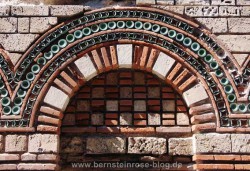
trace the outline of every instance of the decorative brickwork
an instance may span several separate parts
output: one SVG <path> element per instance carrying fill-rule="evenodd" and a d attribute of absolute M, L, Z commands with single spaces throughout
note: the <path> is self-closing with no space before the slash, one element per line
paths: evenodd
<path fill-rule="evenodd" d="M 141 7 L 115 7 L 93 10 L 83 6 L 0 6 L 0 86 L 1 101 L 0 110 L 0 170 L 72 170 L 71 162 L 94 161 L 134 161 L 145 162 L 160 161 L 173 163 L 178 162 L 183 164 L 178 170 L 249 170 L 249 134 L 250 128 L 249 80 L 250 72 L 249 59 L 249 9 L 247 1 L 239 0 L 156 0 L 136 1 Z M 198 22 L 194 21 L 189 17 L 196 18 Z"/>

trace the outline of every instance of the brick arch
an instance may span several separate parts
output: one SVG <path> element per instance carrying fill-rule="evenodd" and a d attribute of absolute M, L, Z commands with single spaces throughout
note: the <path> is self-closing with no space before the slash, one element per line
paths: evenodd
<path fill-rule="evenodd" d="M 107 9 L 91 11 L 87 13 L 82 17 L 65 24 L 63 23 L 53 29 L 38 40 L 22 58 L 14 69 L 15 73 L 15 77 L 11 77 L 12 73 L 5 60 L 6 69 L 1 74 L 4 79 L 9 82 L 7 88 L 12 95 L 11 87 L 15 89 L 12 99 L 15 99 L 15 94 L 20 88 L 20 84 L 33 65 L 39 59 L 38 52 L 43 54 L 49 51 L 49 48 L 56 44 L 60 36 L 62 37 L 68 34 L 92 25 L 107 22 L 114 21 L 118 23 L 121 19 L 127 21 L 129 20 L 133 22 L 138 21 L 132 17 L 141 16 L 139 20 L 145 24 L 151 23 L 162 27 L 166 27 L 174 33 L 181 33 L 186 37 L 198 42 L 204 50 L 212 55 L 214 59 L 219 65 L 220 70 L 228 80 L 237 99 L 243 103 L 247 100 L 247 93 L 240 96 L 236 84 L 241 87 L 241 92 L 246 89 L 243 83 L 241 72 L 245 73 L 246 70 L 240 69 L 230 57 L 230 53 L 223 49 L 216 41 L 210 33 L 204 30 L 197 24 L 170 13 L 159 10 L 142 8 L 138 9 L 132 8 L 116 8 L 114 14 L 114 9 L 107 8 Z M 205 88 L 208 92 L 213 106 L 216 112 L 218 126 L 219 122 L 223 127 L 227 127 L 233 125 L 237 126 L 244 125 L 245 120 L 238 124 L 238 120 L 229 118 L 232 112 L 229 107 L 229 103 L 226 99 L 224 102 L 223 97 L 227 98 L 224 88 L 219 82 L 219 80 L 214 74 L 214 69 L 210 73 L 209 65 L 200 58 L 196 51 L 184 46 L 183 42 L 175 40 L 171 35 L 165 36 L 157 33 L 147 28 L 144 30 L 128 29 L 116 29 L 112 32 L 101 31 L 82 38 L 71 43 L 67 47 L 55 54 L 53 58 L 48 60 L 45 66 L 41 66 L 41 73 L 35 76 L 35 80 L 28 89 L 21 108 L 21 120 L 11 121 L 11 120 L 2 125 L 8 125 L 27 126 L 32 127 L 35 115 L 38 105 L 33 108 L 35 98 L 37 104 L 42 99 L 40 94 L 37 96 L 36 92 L 42 89 L 37 83 L 44 84 L 40 83 L 46 79 L 41 76 L 48 76 L 53 73 L 54 77 L 59 73 L 58 64 L 63 66 L 69 64 L 68 58 L 74 58 L 74 55 L 80 52 L 89 45 L 103 43 L 109 39 L 113 40 L 119 43 L 124 41 L 120 39 L 130 39 L 132 42 L 138 39 L 151 44 L 157 44 L 163 51 L 167 51 L 179 61 L 185 61 L 184 64 L 197 75 Z M 13 119 L 12 116 L 7 116 L 7 118 Z M 3 53 L 3 58 L 8 58 Z M 248 79 L 243 82 L 248 84 Z M 53 76 L 48 78 L 52 80 Z M 31 123 L 29 120 L 31 117 Z"/>

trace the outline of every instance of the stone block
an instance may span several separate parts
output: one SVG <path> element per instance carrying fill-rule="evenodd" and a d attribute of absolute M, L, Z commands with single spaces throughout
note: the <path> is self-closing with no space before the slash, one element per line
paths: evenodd
<path fill-rule="evenodd" d="M 228 50 L 235 52 L 250 52 L 250 46 L 249 48 L 250 40 L 250 35 L 218 35 L 220 36 L 216 36 L 224 43 Z"/>
<path fill-rule="evenodd" d="M 69 102 L 69 96 L 59 89 L 53 86 L 51 86 L 47 92 L 45 97 L 44 100 L 45 103 L 58 109 L 62 111 L 64 111 L 66 108 Z M 59 99 L 61 100 L 58 100 Z"/>
<path fill-rule="evenodd" d="M 29 33 L 30 20 L 31 19 L 27 18 L 23 17 L 25 18 L 18 18 L 18 32 L 21 33 Z"/>
<path fill-rule="evenodd" d="M 17 165 L 17 169 L 20 170 L 58 170 L 58 165 L 54 164 L 46 163 L 20 163 Z"/>
<path fill-rule="evenodd" d="M 174 4 L 174 0 L 157 0 L 156 4 L 157 2 L 157 5 L 173 5 Z"/>
<path fill-rule="evenodd" d="M 5 140 L 5 151 L 8 152 L 19 152 L 26 151 L 27 149 L 27 136 L 25 135 L 19 135 L 15 134 L 13 135 L 6 135 Z"/>
<path fill-rule="evenodd" d="M 228 18 L 228 24 L 229 32 L 234 33 L 249 33 L 250 31 L 249 24 L 250 26 L 250 18 Z"/>
<path fill-rule="evenodd" d="M 207 134 L 195 134 L 194 137 L 194 142 L 196 147 L 195 149 L 195 153 L 231 153 L 232 151 L 231 139 L 230 134 L 221 134 L 213 133 L 209 133 Z"/>
<path fill-rule="evenodd" d="M 11 15 L 14 16 L 48 16 L 49 14 L 49 7 L 47 6 L 38 5 L 36 6 L 12 6 L 11 9 Z"/>
<path fill-rule="evenodd" d="M 227 19 L 225 18 L 196 18 L 199 22 L 209 29 L 210 29 L 212 33 L 223 33 L 227 32 Z"/>
<path fill-rule="evenodd" d="M 24 161 L 35 161 L 37 157 L 37 155 L 35 154 L 29 153 L 25 153 L 21 155 L 21 160 Z"/>
<path fill-rule="evenodd" d="M 177 121 L 177 125 L 189 125 L 189 118 L 187 113 L 177 113 L 176 117 Z"/>
<path fill-rule="evenodd" d="M 180 14 L 183 14 L 184 12 L 184 6 L 171 6 L 167 5 L 169 6 L 161 5 L 152 5 L 152 7 L 163 9 L 169 11 Z"/>
<path fill-rule="evenodd" d="M 231 134 L 232 148 L 232 152 L 235 153 L 249 153 L 250 151 L 250 135 L 248 134 Z"/>
<path fill-rule="evenodd" d="M 219 9 L 219 16 L 240 16 L 241 11 L 242 7 L 234 6 L 220 6 Z"/>
<path fill-rule="evenodd" d="M 134 103 L 134 111 L 146 111 L 146 101 L 144 100 L 135 100 Z"/>
<path fill-rule="evenodd" d="M 85 143 L 82 137 L 75 136 L 73 137 L 69 137 L 63 136 L 61 137 L 60 146 L 60 152 L 63 153 L 82 153 L 84 151 L 84 147 L 86 143 L 86 141 Z"/>
<path fill-rule="evenodd" d="M 237 0 L 237 5 L 250 5 L 250 1 L 248 0 Z"/>
<path fill-rule="evenodd" d="M 57 24 L 57 17 L 31 17 L 30 20 L 30 32 L 33 33 L 43 33 L 47 30 L 51 28 L 53 26 Z"/>
<path fill-rule="evenodd" d="M 4 48 L 5 50 L 15 52 L 24 52 L 38 36 L 37 34 L 0 34 L 0 43 Z"/>
<path fill-rule="evenodd" d="M 103 119 L 104 115 L 103 117 L 104 114 L 100 113 L 94 113 L 92 114 L 91 115 L 91 124 L 94 125 L 103 125 L 104 117 Z"/>
<path fill-rule="evenodd" d="M 157 3 L 155 1 L 157 0 L 136 0 L 136 5 L 152 5 Z"/>
<path fill-rule="evenodd" d="M 242 65 L 245 61 L 249 55 L 250 54 L 233 54 L 233 55 L 240 66 L 242 66 Z"/>
<path fill-rule="evenodd" d="M 105 94 L 104 96 L 104 88 L 96 87 L 92 89 L 92 98 L 104 98 Z"/>
<path fill-rule="evenodd" d="M 161 121 L 160 114 L 156 113 L 149 113 L 148 116 L 148 125 L 160 125 L 161 123 Z"/>
<path fill-rule="evenodd" d="M 208 96 L 204 88 L 201 84 L 198 84 L 194 86 L 188 90 L 183 93 L 183 97 L 186 103 L 190 108 L 191 105 L 191 107 L 196 104 L 201 103 L 208 99 Z M 200 93 L 197 93 L 198 92 Z"/>
<path fill-rule="evenodd" d="M 237 0 L 212 0 L 211 3 L 211 5 L 235 5 L 235 1 Z"/>
<path fill-rule="evenodd" d="M 130 113 L 121 113 L 120 116 L 120 125 L 132 125 L 132 114 Z"/>
<path fill-rule="evenodd" d="M 167 152 L 166 143 L 166 139 L 164 138 L 146 137 L 129 137 L 128 142 L 128 153 L 133 154 L 164 154 Z"/>
<path fill-rule="evenodd" d="M 175 62 L 175 60 L 167 55 L 161 52 L 160 53 L 153 67 L 153 73 L 154 73 L 160 77 L 160 78 L 164 79 L 174 64 Z"/>
<path fill-rule="evenodd" d="M 118 101 L 116 100 L 108 100 L 106 103 L 106 107 L 107 111 L 118 111 Z"/>
<path fill-rule="evenodd" d="M 175 111 L 175 100 L 163 100 L 162 103 L 162 107 L 164 111 Z"/>
<path fill-rule="evenodd" d="M 243 6 L 241 9 L 241 16 L 250 16 L 250 6 Z M 250 2 L 250 1 L 249 0 L 249 2 Z"/>
<path fill-rule="evenodd" d="M 4 142 L 3 135 L 0 135 L 0 152 L 2 152 L 4 148 L 3 149 L 4 145 Z"/>
<path fill-rule="evenodd" d="M 219 14 L 218 6 L 186 6 L 185 9 L 185 14 L 192 17 L 211 17 L 218 16 Z"/>
<path fill-rule="evenodd" d="M 87 138 L 87 154 L 97 154 L 114 153 L 125 153 L 126 144 L 126 140 L 125 138 L 117 137 L 91 137 Z"/>
<path fill-rule="evenodd" d="M 210 5 L 210 1 L 208 0 L 176 0 L 176 5 Z"/>
<path fill-rule="evenodd" d="M 18 161 L 20 158 L 19 154 L 15 154 L 5 153 L 1 153 L 0 156 L 0 161 L 5 161 L 3 162 L 10 161 Z"/>
<path fill-rule="evenodd" d="M 32 134 L 34 135 L 29 135 L 28 152 L 34 153 L 51 152 L 57 153 L 58 151 L 59 139 L 58 135 L 50 134 Z"/>
<path fill-rule="evenodd" d="M 90 102 L 86 100 L 77 100 L 77 111 L 89 111 L 90 109 Z"/>
<path fill-rule="evenodd" d="M 90 79 L 97 75 L 97 71 L 89 56 L 86 53 L 84 56 L 74 62 L 78 68 L 77 68 L 85 79 L 87 80 L 91 80 Z"/>
<path fill-rule="evenodd" d="M 160 88 L 158 87 L 148 87 L 148 98 L 160 98 Z"/>
<path fill-rule="evenodd" d="M 8 16 L 10 12 L 10 6 L 6 5 L 7 6 L 4 5 L 2 6 L 0 6 L 0 16 Z"/>
<path fill-rule="evenodd" d="M 54 5 L 50 6 L 50 14 L 53 16 L 61 16 L 59 17 L 64 16 L 64 17 L 67 16 L 72 16 L 79 13 L 83 13 L 84 7 L 80 5 Z"/>
<path fill-rule="evenodd" d="M 0 166 L 0 170 L 5 170 L 3 171 L 10 170 L 17 170 L 17 164 L 1 164 Z"/>
<path fill-rule="evenodd" d="M 38 153 L 37 160 L 42 161 L 57 161 L 58 157 L 56 154 L 39 154 Z"/>
<path fill-rule="evenodd" d="M 132 44 L 124 44 L 120 45 L 117 45 L 117 54 L 119 67 L 124 68 L 131 68 L 132 62 L 132 55 L 133 51 Z"/>
<path fill-rule="evenodd" d="M 0 27 L 1 25 L 0 30 L 0 32 L 3 33 L 13 33 L 17 31 L 17 18 L 13 17 L 8 17 L 6 18 L 0 18 Z"/>
<path fill-rule="evenodd" d="M 193 138 L 171 138 L 168 140 L 169 148 L 169 154 L 172 155 L 193 155 Z"/>

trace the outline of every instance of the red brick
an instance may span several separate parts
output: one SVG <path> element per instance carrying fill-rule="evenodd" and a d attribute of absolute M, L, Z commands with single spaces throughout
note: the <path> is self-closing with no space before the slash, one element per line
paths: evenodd
<path fill-rule="evenodd" d="M 38 116 L 38 122 L 46 123 L 56 125 L 60 125 L 61 124 L 61 120 L 54 118 L 42 115 Z"/>
<path fill-rule="evenodd" d="M 59 127 L 57 126 L 43 125 L 38 125 L 37 127 L 37 131 L 44 132 L 52 132 L 57 133 L 59 131 Z"/>
<path fill-rule="evenodd" d="M 148 102 L 148 105 L 160 105 L 160 100 L 148 100 L 147 104 Z"/>
<path fill-rule="evenodd" d="M 213 110 L 213 108 L 211 104 L 203 104 L 203 105 L 192 107 L 189 109 L 189 113 L 192 115 L 201 114 L 207 112 L 209 112 Z"/>
<path fill-rule="evenodd" d="M 138 125 L 136 126 L 141 125 L 146 125 L 146 123 L 147 125 L 146 120 L 135 120 L 134 123 L 134 125 Z"/>
<path fill-rule="evenodd" d="M 134 98 L 140 98 L 145 99 L 146 98 L 146 94 L 142 93 L 135 93 L 134 96 Z"/>
<path fill-rule="evenodd" d="M 162 120 L 162 125 L 175 125 L 175 120 Z"/>
<path fill-rule="evenodd" d="M 215 170 L 232 170 L 234 169 L 234 165 L 232 164 L 195 164 L 194 163 L 193 168 L 198 170 L 199 169 Z"/>
<path fill-rule="evenodd" d="M 146 92 L 146 87 L 134 87 L 134 92 Z"/>
<path fill-rule="evenodd" d="M 217 128 L 216 127 L 215 123 L 206 123 L 202 124 L 197 124 L 192 126 L 192 131 L 195 132 L 208 132 L 213 131 Z"/>
<path fill-rule="evenodd" d="M 229 154 L 225 155 L 214 155 L 214 159 L 216 160 L 223 161 L 240 161 L 241 160 L 241 156 L 239 155 L 232 155 Z"/>
<path fill-rule="evenodd" d="M 248 155 L 241 155 L 241 160 L 244 161 L 250 161 L 250 156 Z"/>
<path fill-rule="evenodd" d="M 108 113 L 104 116 L 107 118 L 112 119 L 117 119 L 118 118 L 118 114 L 116 113 Z"/>
<path fill-rule="evenodd" d="M 203 161 L 210 160 L 214 160 L 214 156 L 212 155 L 194 155 L 192 158 L 193 161 L 202 161 L 205 160 Z"/>
<path fill-rule="evenodd" d="M 21 159 L 20 158 L 19 154 L 11 154 L 4 153 L 0 154 L 0 161 L 13 161 Z"/>
<path fill-rule="evenodd" d="M 105 125 L 117 125 L 118 123 L 118 121 L 116 120 L 105 120 Z"/>
<path fill-rule="evenodd" d="M 76 120 L 78 120 L 89 119 L 89 114 L 76 114 Z"/>
<path fill-rule="evenodd" d="M 119 133 L 120 132 L 120 128 L 118 127 L 97 127 L 97 132 L 104 133 Z"/>
<path fill-rule="evenodd" d="M 134 115 L 134 119 L 146 119 L 146 114 L 144 113 L 135 113 Z"/>
<path fill-rule="evenodd" d="M 168 114 L 164 113 L 163 115 L 162 113 L 162 118 L 167 119 L 174 119 L 175 118 L 175 114 L 169 113 Z"/>
<path fill-rule="evenodd" d="M 61 130 L 62 128 L 62 132 L 67 133 L 94 133 L 96 132 L 96 128 L 94 127 L 62 127 Z"/>
<path fill-rule="evenodd" d="M 120 100 L 120 105 L 125 106 L 132 106 L 133 105 L 133 101 L 131 100 Z"/>
<path fill-rule="evenodd" d="M 60 75 L 61 75 L 66 82 L 72 87 L 74 91 L 77 91 L 79 88 L 78 83 L 77 85 L 76 81 L 73 80 L 67 73 L 63 71 Z"/>
<path fill-rule="evenodd" d="M 40 108 L 40 112 L 42 112 L 49 115 L 55 116 L 61 119 L 63 118 L 63 116 L 62 112 L 51 108 L 49 107 L 43 106 Z M 69 110 L 69 107 L 66 109 Z"/>
<path fill-rule="evenodd" d="M 248 170 L 249 171 L 250 169 L 250 164 L 235 164 L 235 170 Z"/>

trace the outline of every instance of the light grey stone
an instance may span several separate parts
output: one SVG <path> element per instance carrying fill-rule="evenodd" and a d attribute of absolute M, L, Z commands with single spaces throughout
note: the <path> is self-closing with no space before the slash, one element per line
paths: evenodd
<path fill-rule="evenodd" d="M 186 6 L 185 9 L 185 14 L 192 17 L 211 17 L 218 16 L 219 14 L 218 6 Z"/>
<path fill-rule="evenodd" d="M 250 151 L 250 135 L 248 134 L 231 134 L 232 148 L 232 152 L 235 153 L 249 153 Z"/>
<path fill-rule="evenodd" d="M 18 18 L 18 32 L 21 33 L 28 33 L 30 28 L 30 19 L 25 17 L 23 18 Z"/>
<path fill-rule="evenodd" d="M 64 111 L 66 108 L 69 102 L 69 96 L 59 89 L 53 86 L 51 86 L 47 92 L 46 95 L 44 99 L 44 103 L 45 103 L 58 109 L 61 111 Z M 59 99 L 61 100 L 58 100 Z"/>
<path fill-rule="evenodd" d="M 33 33 L 42 33 L 44 32 L 53 26 L 57 24 L 57 17 L 31 17 L 30 20 L 30 32 Z"/>
<path fill-rule="evenodd" d="M 163 154 L 167 152 L 166 143 L 166 139 L 164 138 L 146 137 L 129 137 L 128 142 L 128 153 L 137 154 Z"/>
<path fill-rule="evenodd" d="M 97 154 L 114 153 L 125 153 L 126 144 L 126 140 L 125 138 L 117 137 L 91 137 L 87 138 L 87 154 Z"/>
<path fill-rule="evenodd" d="M 174 0 L 157 0 L 157 2 L 156 3 L 160 5 L 173 5 L 174 4 Z"/>
<path fill-rule="evenodd" d="M 83 12 L 84 8 L 82 5 L 52 5 L 54 6 L 50 6 L 50 12 L 52 16 L 71 16 L 76 14 L 81 13 Z"/>
<path fill-rule="evenodd" d="M 90 80 L 92 78 L 97 75 L 97 71 L 89 56 L 86 53 L 85 55 L 74 62 L 76 65 L 78 69 L 82 75 L 86 80 Z"/>
<path fill-rule="evenodd" d="M 130 113 L 121 113 L 120 116 L 120 125 L 132 125 L 132 114 Z"/>
<path fill-rule="evenodd" d="M 32 134 L 34 135 L 29 135 L 28 152 L 34 153 L 51 152 L 57 153 L 59 149 L 59 139 L 58 135 L 52 134 Z"/>
<path fill-rule="evenodd" d="M 212 0 L 211 3 L 211 5 L 235 5 L 235 0 Z"/>
<path fill-rule="evenodd" d="M 191 88 L 183 93 L 183 97 L 186 103 L 190 108 L 190 106 L 192 107 L 193 105 L 201 103 L 207 100 L 208 98 L 208 96 L 204 88 L 201 84 L 197 84 Z M 200 93 L 197 93 L 198 92 Z"/>
<path fill-rule="evenodd" d="M 237 5 L 250 5 L 250 1 L 248 0 L 237 0 Z"/>
<path fill-rule="evenodd" d="M 35 161 L 37 156 L 36 154 L 26 153 L 25 153 L 21 155 L 21 160 L 24 161 Z"/>
<path fill-rule="evenodd" d="M 16 64 L 21 57 L 23 55 L 19 53 L 9 53 L 9 56 L 11 61 L 15 66 Z"/>
<path fill-rule="evenodd" d="M 168 11 L 174 12 L 179 14 L 183 14 L 184 12 L 184 6 L 172 6 L 158 5 L 152 5 L 152 7 L 158 8 Z"/>
<path fill-rule="evenodd" d="M 177 125 L 189 125 L 189 118 L 187 113 L 177 113 L 176 120 L 177 118 Z"/>
<path fill-rule="evenodd" d="M 23 135 L 19 135 L 16 134 L 12 135 L 7 135 L 5 138 L 5 152 L 19 152 L 26 151 L 27 149 L 27 136 Z"/>
<path fill-rule="evenodd" d="M 250 26 L 250 18 L 228 18 L 228 26 L 229 32 L 234 33 L 249 33 L 250 31 L 249 24 Z"/>
<path fill-rule="evenodd" d="M 107 100 L 106 105 L 106 107 L 107 111 L 118 111 L 118 101 L 116 100 Z"/>
<path fill-rule="evenodd" d="M 0 8 L 0 16 L 8 16 L 10 12 L 10 6 L 8 5 L 1 5 Z"/>
<path fill-rule="evenodd" d="M 12 6 L 11 9 L 11 15 L 14 16 L 48 16 L 49 14 L 49 10 L 48 6 L 36 5 L 38 6 Z"/>
<path fill-rule="evenodd" d="M 4 18 L 0 18 L 0 32 L 3 33 L 13 33 L 17 31 L 17 18 L 13 17 L 8 17 Z"/>
<path fill-rule="evenodd" d="M 233 54 L 233 55 L 240 66 L 242 66 L 245 61 L 249 55 L 250 54 Z"/>
<path fill-rule="evenodd" d="M 104 117 L 103 119 L 104 114 L 100 113 L 94 113 L 92 114 L 91 115 L 91 124 L 94 125 L 103 125 Z"/>
<path fill-rule="evenodd" d="M 196 18 L 199 22 L 209 29 L 210 29 L 212 33 L 223 33 L 227 32 L 227 19 L 225 18 Z"/>
<path fill-rule="evenodd" d="M 146 101 L 144 100 L 135 100 L 134 103 L 134 111 L 146 111 Z"/>
<path fill-rule="evenodd" d="M 195 149 L 195 153 L 228 153 L 232 152 L 232 147 L 231 143 L 230 134 L 224 134 L 212 133 L 209 133 L 205 134 L 196 134 L 194 135 Z"/>
<path fill-rule="evenodd" d="M 168 140 L 169 148 L 169 154 L 172 155 L 193 155 L 193 138 L 171 138 Z"/>
<path fill-rule="evenodd" d="M 161 121 L 160 114 L 156 113 L 149 113 L 148 116 L 148 125 L 160 125 L 161 123 Z"/>
<path fill-rule="evenodd" d="M 163 100 L 162 103 L 162 107 L 164 111 L 175 111 L 175 101 L 173 100 Z"/>
<path fill-rule="evenodd" d="M 132 44 L 123 44 L 121 45 L 117 45 L 117 55 L 119 67 L 124 68 L 131 68 L 132 64 L 132 54 L 133 50 L 132 48 Z"/>
<path fill-rule="evenodd" d="M 210 5 L 210 1 L 208 0 L 176 0 L 176 4 L 179 5 Z"/>
<path fill-rule="evenodd" d="M 0 44 L 3 46 L 5 50 L 15 52 L 24 52 L 31 44 L 37 37 L 39 35 L 35 34 L 0 34 Z"/>
<path fill-rule="evenodd" d="M 219 16 L 240 16 L 240 14 L 242 7 L 228 6 L 220 6 L 219 9 Z"/>
<path fill-rule="evenodd" d="M 217 36 L 226 46 L 228 50 L 235 52 L 250 52 L 250 46 L 249 48 L 250 40 L 250 35 L 221 35 Z"/>
<path fill-rule="evenodd" d="M 241 16 L 250 16 L 250 6 L 244 6 L 242 7 L 241 8 Z M 249 0 L 249 2 L 250 2 L 250 1 Z"/>
<path fill-rule="evenodd" d="M 174 64 L 175 62 L 175 60 L 164 53 L 160 52 L 160 53 L 153 67 L 153 73 L 154 73 L 159 76 L 159 77 L 164 79 L 167 74 L 170 70 Z"/>
<path fill-rule="evenodd" d="M 151 5 L 157 3 L 155 1 L 157 0 L 136 0 L 136 4 L 139 5 Z"/>

